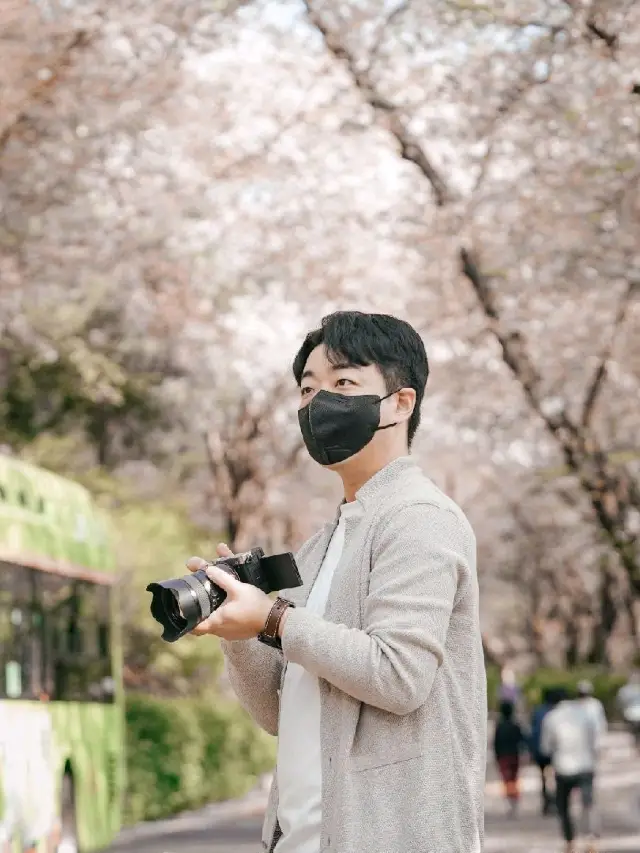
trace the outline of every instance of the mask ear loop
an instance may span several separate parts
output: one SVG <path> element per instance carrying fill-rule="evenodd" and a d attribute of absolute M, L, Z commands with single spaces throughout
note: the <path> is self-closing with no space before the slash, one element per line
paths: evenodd
<path fill-rule="evenodd" d="M 396 422 L 383 426 L 378 426 L 376 431 L 380 431 L 397 426 L 400 422 Z M 399 388 L 380 398 L 380 402 L 385 400 L 392 396 L 403 388 Z"/>

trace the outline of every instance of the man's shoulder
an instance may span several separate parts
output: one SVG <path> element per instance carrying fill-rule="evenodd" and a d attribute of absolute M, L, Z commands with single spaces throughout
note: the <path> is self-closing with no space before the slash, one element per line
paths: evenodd
<path fill-rule="evenodd" d="M 416 518 L 436 522 L 438 518 L 446 519 L 456 527 L 463 536 L 471 542 L 476 540 L 471 524 L 461 507 L 435 484 L 423 471 L 416 467 L 408 472 L 401 489 L 396 489 L 382 496 L 377 508 L 378 520 L 384 524 L 401 512 L 407 511 Z"/>

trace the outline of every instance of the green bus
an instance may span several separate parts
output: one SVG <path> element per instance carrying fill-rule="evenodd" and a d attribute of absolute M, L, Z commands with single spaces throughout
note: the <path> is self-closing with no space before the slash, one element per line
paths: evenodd
<path fill-rule="evenodd" d="M 121 646 L 118 636 L 117 608 L 114 600 L 115 558 L 109 547 L 106 523 L 87 490 L 74 482 L 0 453 L 0 853 L 77 853 L 106 847 L 120 830 L 124 781 L 124 717 Z"/>

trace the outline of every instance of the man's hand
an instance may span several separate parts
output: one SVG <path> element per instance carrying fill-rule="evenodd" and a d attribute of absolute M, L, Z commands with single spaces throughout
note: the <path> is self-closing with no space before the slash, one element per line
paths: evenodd
<path fill-rule="evenodd" d="M 211 634 L 230 641 L 251 639 L 257 636 L 263 629 L 273 604 L 272 600 L 261 590 L 251 585 L 239 581 L 220 568 L 208 565 L 204 558 L 192 557 L 187 562 L 187 568 L 194 572 L 204 568 L 211 581 L 226 591 L 227 597 L 222 605 L 191 632 L 195 635 Z M 216 549 L 219 557 L 233 556 L 231 551 L 225 544 L 219 544 Z"/>

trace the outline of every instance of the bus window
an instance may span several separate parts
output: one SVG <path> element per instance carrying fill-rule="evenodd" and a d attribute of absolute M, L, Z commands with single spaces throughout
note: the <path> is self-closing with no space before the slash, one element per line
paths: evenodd
<path fill-rule="evenodd" d="M 48 680 L 52 683 L 51 698 L 55 701 L 114 701 L 113 691 L 105 688 L 112 676 L 108 634 L 110 589 L 104 586 L 50 574 L 42 574 L 39 579 L 41 600 L 48 639 L 49 659 L 47 663 Z"/>
<path fill-rule="evenodd" d="M 32 620 L 33 606 L 33 592 L 32 570 L 8 564 L 2 564 L 0 574 L 0 695 L 7 698 L 18 699 L 33 698 L 40 685 L 42 641 L 40 636 L 33 630 Z"/>
<path fill-rule="evenodd" d="M 110 587 L 38 571 L 15 565 L 2 564 L 0 575 L 0 697 L 14 699 L 37 699 L 44 695 L 55 701 L 114 701 L 110 647 Z"/>

